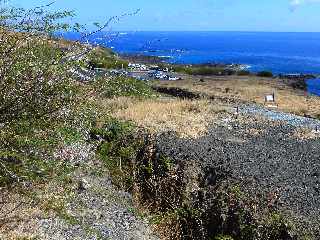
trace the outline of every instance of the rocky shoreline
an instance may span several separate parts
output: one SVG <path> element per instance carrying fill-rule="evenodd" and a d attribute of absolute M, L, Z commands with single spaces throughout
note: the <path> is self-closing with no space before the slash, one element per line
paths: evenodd
<path fill-rule="evenodd" d="M 254 75 L 278 78 L 282 80 L 289 86 L 293 87 L 294 89 L 307 90 L 307 85 L 306 80 L 318 78 L 316 74 L 305 74 L 301 73 L 287 74 L 279 74 L 275 75 L 271 72 L 259 72 L 257 73 L 251 72 L 247 65 L 242 64 L 222 63 L 214 63 L 192 64 L 176 64 L 168 63 L 169 58 L 167 57 L 150 56 L 141 54 L 122 54 L 119 56 L 123 59 L 133 63 L 152 65 L 159 65 L 165 68 L 171 69 L 175 70 L 188 68 L 209 69 L 220 69 L 220 71 L 204 71 L 204 75 L 232 75 L 232 74 L 244 76 L 247 75 Z"/>
<path fill-rule="evenodd" d="M 191 64 L 187 64 L 169 63 L 168 61 L 171 57 L 145 55 L 141 54 L 120 54 L 120 57 L 125 60 L 135 63 L 146 64 L 166 64 L 169 66 L 174 66 L 187 67 L 185 66 L 194 67 L 204 67 L 221 68 L 225 68 L 237 70 L 244 70 L 248 68 L 248 66 L 244 64 L 224 63 L 213 63 L 209 62 L 207 63 Z"/>
<path fill-rule="evenodd" d="M 120 54 L 120 57 L 123 59 L 133 63 L 148 64 L 158 64 L 163 63 L 170 58 L 165 57 L 151 56 L 140 54 Z"/>

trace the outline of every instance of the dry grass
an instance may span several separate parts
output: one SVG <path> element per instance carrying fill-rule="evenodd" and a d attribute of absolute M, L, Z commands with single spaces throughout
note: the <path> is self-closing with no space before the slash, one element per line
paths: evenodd
<path fill-rule="evenodd" d="M 146 128 L 154 132 L 159 132 L 174 131 L 182 137 L 191 137 L 196 138 L 206 133 L 210 123 L 221 113 L 225 112 L 229 109 L 224 106 L 213 105 L 208 100 L 200 100 L 194 101 L 174 99 L 156 99 L 136 100 L 128 98 L 119 98 L 110 100 L 104 102 L 105 107 L 110 106 L 113 110 L 113 115 L 121 119 L 135 122 L 138 125 Z"/>
<path fill-rule="evenodd" d="M 305 140 L 318 139 L 320 138 L 320 132 L 318 131 L 313 130 L 305 128 L 300 128 L 295 130 L 292 136 L 293 138 L 297 138 L 301 140 Z"/>
<path fill-rule="evenodd" d="M 0 239 L 12 240 L 23 239 L 43 239 L 38 236 L 45 234 L 41 228 L 41 221 L 53 217 L 54 219 L 62 208 L 62 203 L 67 203 L 67 199 L 69 195 L 64 187 L 55 181 L 44 184 L 36 185 L 27 190 L 32 194 L 22 192 L 11 190 L 3 190 L 0 194 Z"/>
<path fill-rule="evenodd" d="M 157 85 L 182 88 L 191 91 L 204 93 L 213 96 L 226 97 L 260 104 L 264 104 L 264 99 L 265 95 L 275 92 L 276 100 L 279 109 L 285 112 L 293 113 L 299 115 L 305 115 L 316 116 L 320 115 L 320 98 L 316 96 L 306 96 L 303 90 L 295 90 L 288 86 L 286 86 L 280 79 L 263 78 L 251 76 L 246 76 L 242 77 L 236 76 L 212 77 L 204 77 L 201 82 L 199 77 L 195 77 L 185 76 L 185 80 L 179 81 L 165 81 L 157 83 Z"/>
<path fill-rule="evenodd" d="M 37 230 L 38 226 L 38 216 L 41 215 L 41 210 L 28 199 L 21 195 L 21 194 L 10 191 L 2 191 L 0 198 L 0 239 L 31 239 L 34 235 Z"/>
<path fill-rule="evenodd" d="M 262 129 L 252 128 L 250 128 L 246 130 L 246 133 L 251 136 L 259 136 L 266 133 L 266 130 Z"/>

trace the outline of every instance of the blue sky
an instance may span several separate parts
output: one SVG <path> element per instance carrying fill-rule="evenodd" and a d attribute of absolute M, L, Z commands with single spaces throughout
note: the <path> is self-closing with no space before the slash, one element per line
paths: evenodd
<path fill-rule="evenodd" d="M 193 31 L 197 30 L 222 31 L 287 31 L 320 32 L 320 0 L 85 0 L 57 0 L 53 8 L 69 9 L 76 11 L 77 16 L 74 20 L 82 23 L 103 22 L 112 16 L 133 12 L 137 9 L 142 9 L 136 16 L 126 17 L 119 22 L 113 24 L 113 30 L 119 31 L 126 30 L 138 31 L 141 30 L 175 30 Z M 11 4 L 26 7 L 37 6 L 46 3 L 51 1 L 29 0 L 11 0 Z"/>

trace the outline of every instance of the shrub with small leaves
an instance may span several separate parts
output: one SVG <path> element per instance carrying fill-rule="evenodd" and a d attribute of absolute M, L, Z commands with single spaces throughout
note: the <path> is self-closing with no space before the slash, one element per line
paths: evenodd
<path fill-rule="evenodd" d="M 125 96 L 146 97 L 150 97 L 155 95 L 155 94 L 147 82 L 141 81 L 133 78 L 123 77 L 111 77 L 109 78 L 102 78 L 98 80 L 94 83 L 94 86 L 97 92 L 101 94 L 103 97 L 110 98 L 120 96 Z"/>
<path fill-rule="evenodd" d="M 234 240 L 231 236 L 225 235 L 220 235 L 216 237 L 215 236 L 214 240 Z"/>
<path fill-rule="evenodd" d="M 67 11 L 56 11 L 52 12 L 47 9 L 49 5 L 37 7 L 33 9 L 14 8 L 6 4 L 6 1 L 0 0 L 0 154 L 0 184 L 7 184 L 15 182 L 21 182 L 50 174 L 53 164 L 48 156 L 53 147 L 57 145 L 58 137 L 54 138 L 54 131 L 57 115 L 60 110 L 69 106 L 75 96 L 76 88 L 73 80 L 74 70 L 78 65 L 79 59 L 74 57 L 81 49 L 76 44 L 67 51 L 63 47 L 60 41 L 53 37 L 54 32 L 73 29 L 73 26 L 64 23 L 64 19 L 73 16 L 73 12 Z"/>
<path fill-rule="evenodd" d="M 95 68 L 114 69 L 127 69 L 129 63 L 126 61 L 121 59 L 114 54 L 111 50 L 104 48 L 99 47 L 90 52 L 88 56 L 89 62 L 88 64 L 90 68 Z"/>
<path fill-rule="evenodd" d="M 269 71 L 260 71 L 262 72 L 258 72 L 257 75 L 257 76 L 262 77 L 271 77 L 269 78 L 273 77 L 273 73 Z"/>

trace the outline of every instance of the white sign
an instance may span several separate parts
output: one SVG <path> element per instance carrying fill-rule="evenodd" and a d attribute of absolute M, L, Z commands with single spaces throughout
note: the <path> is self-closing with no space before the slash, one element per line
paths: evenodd
<path fill-rule="evenodd" d="M 265 101 L 268 102 L 275 102 L 274 95 L 266 95 L 265 97 Z"/>

